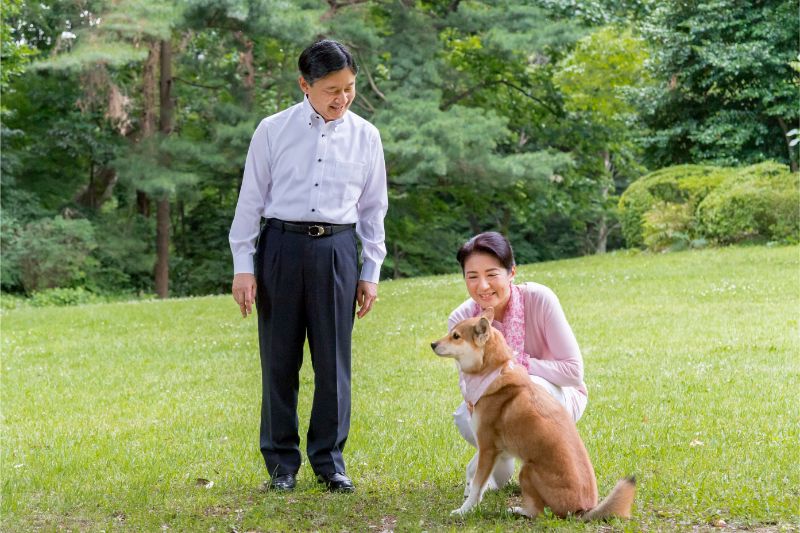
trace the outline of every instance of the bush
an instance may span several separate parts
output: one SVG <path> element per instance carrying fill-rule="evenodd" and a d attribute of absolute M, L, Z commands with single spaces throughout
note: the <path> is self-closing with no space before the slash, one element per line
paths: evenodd
<path fill-rule="evenodd" d="M 20 233 L 22 229 L 18 220 L 9 215 L 4 208 L 0 213 L 0 259 L 0 287 L 4 290 L 12 291 L 19 290 L 21 282 L 21 273 L 19 261 L 16 252 L 19 246 L 18 242 Z"/>
<path fill-rule="evenodd" d="M 88 273 L 95 265 L 96 261 L 91 257 L 91 253 L 96 247 L 93 228 L 89 221 L 66 219 L 58 217 L 38 220 L 30 223 L 20 230 L 3 259 L 11 261 L 16 268 L 23 288 L 28 294 L 45 289 L 57 287 L 75 287 L 84 284 Z"/>
<path fill-rule="evenodd" d="M 121 217 L 102 213 L 93 221 L 96 239 L 99 244 L 92 254 L 98 263 L 87 282 L 87 288 L 95 292 L 105 294 L 133 294 L 153 291 L 153 266 L 155 262 L 155 254 L 153 250 L 154 234 L 154 221 L 137 214 Z"/>
<path fill-rule="evenodd" d="M 620 200 L 620 216 L 623 234 L 629 247 L 643 246 L 656 251 L 679 248 L 708 241 L 725 244 L 747 241 L 774 241 L 790 243 L 798 242 L 800 233 L 798 174 L 792 174 L 786 166 L 771 162 L 740 168 L 684 165 L 666 168 L 640 178 L 625 191 Z"/>
<path fill-rule="evenodd" d="M 58 306 L 67 306 L 98 302 L 103 301 L 103 299 L 81 287 L 75 288 L 57 288 L 34 292 L 29 300 L 30 305 L 35 307 Z"/>
<path fill-rule="evenodd" d="M 645 227 L 644 215 L 656 206 L 666 203 L 675 205 L 680 204 L 687 204 L 691 213 L 704 198 L 730 175 L 732 170 L 712 166 L 680 165 L 659 170 L 644 176 L 632 183 L 620 198 L 619 207 L 621 230 L 628 247 L 639 247 L 644 245 Z"/>
<path fill-rule="evenodd" d="M 655 251 L 675 251 L 685 249 L 689 247 L 692 237 L 693 218 L 689 204 L 672 203 L 662 202 L 644 214 L 643 235 L 643 242 L 648 249 Z"/>
<path fill-rule="evenodd" d="M 800 234 L 800 188 L 797 174 L 791 174 L 786 166 L 774 163 L 763 163 L 746 168 L 708 195 L 698 207 L 697 218 L 704 234 L 723 245 L 748 241 L 758 242 L 773 241 L 789 243 L 796 243 Z"/>

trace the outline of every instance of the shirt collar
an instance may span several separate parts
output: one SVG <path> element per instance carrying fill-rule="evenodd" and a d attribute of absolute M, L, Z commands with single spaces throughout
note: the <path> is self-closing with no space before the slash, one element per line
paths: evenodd
<path fill-rule="evenodd" d="M 326 123 L 323 117 L 314 109 L 309 100 L 307 95 L 304 95 L 303 105 L 303 116 L 308 118 L 308 122 L 311 127 L 314 127 L 318 124 L 325 125 Z M 335 129 L 344 122 L 345 118 L 349 112 L 349 109 L 342 118 L 331 121 L 332 128 Z"/>

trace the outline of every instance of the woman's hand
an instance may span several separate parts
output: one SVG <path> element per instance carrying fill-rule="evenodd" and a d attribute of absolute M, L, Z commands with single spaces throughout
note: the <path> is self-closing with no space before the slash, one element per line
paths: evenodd
<path fill-rule="evenodd" d="M 239 305 L 243 318 L 245 318 L 252 313 L 252 306 L 255 300 L 256 290 L 256 280 L 254 275 L 249 273 L 239 273 L 234 276 L 232 287 L 232 291 L 233 297 Z"/>

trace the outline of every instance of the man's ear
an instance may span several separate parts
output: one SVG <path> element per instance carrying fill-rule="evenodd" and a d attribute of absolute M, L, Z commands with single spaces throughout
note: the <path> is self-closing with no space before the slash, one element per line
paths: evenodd
<path fill-rule="evenodd" d="M 481 316 L 486 318 L 489 322 L 491 325 L 491 323 L 494 319 L 494 311 L 493 307 L 489 307 L 487 308 L 486 308 L 482 311 Z"/>
<path fill-rule="evenodd" d="M 308 94 L 310 87 L 306 80 L 305 79 L 301 74 L 298 78 L 298 82 L 300 87 L 304 94 Z"/>
<path fill-rule="evenodd" d="M 486 317 L 482 316 L 477 324 L 474 329 L 474 339 L 477 345 L 481 346 L 485 345 L 489 338 L 491 324 Z"/>

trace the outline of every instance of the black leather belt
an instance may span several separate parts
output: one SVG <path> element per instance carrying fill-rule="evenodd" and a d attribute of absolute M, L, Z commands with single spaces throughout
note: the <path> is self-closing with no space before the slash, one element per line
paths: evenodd
<path fill-rule="evenodd" d="M 308 222 L 289 222 L 276 219 L 268 219 L 267 223 L 270 227 L 296 233 L 300 233 L 315 237 L 320 237 L 332 235 L 355 227 L 355 224 L 336 224 Z"/>

